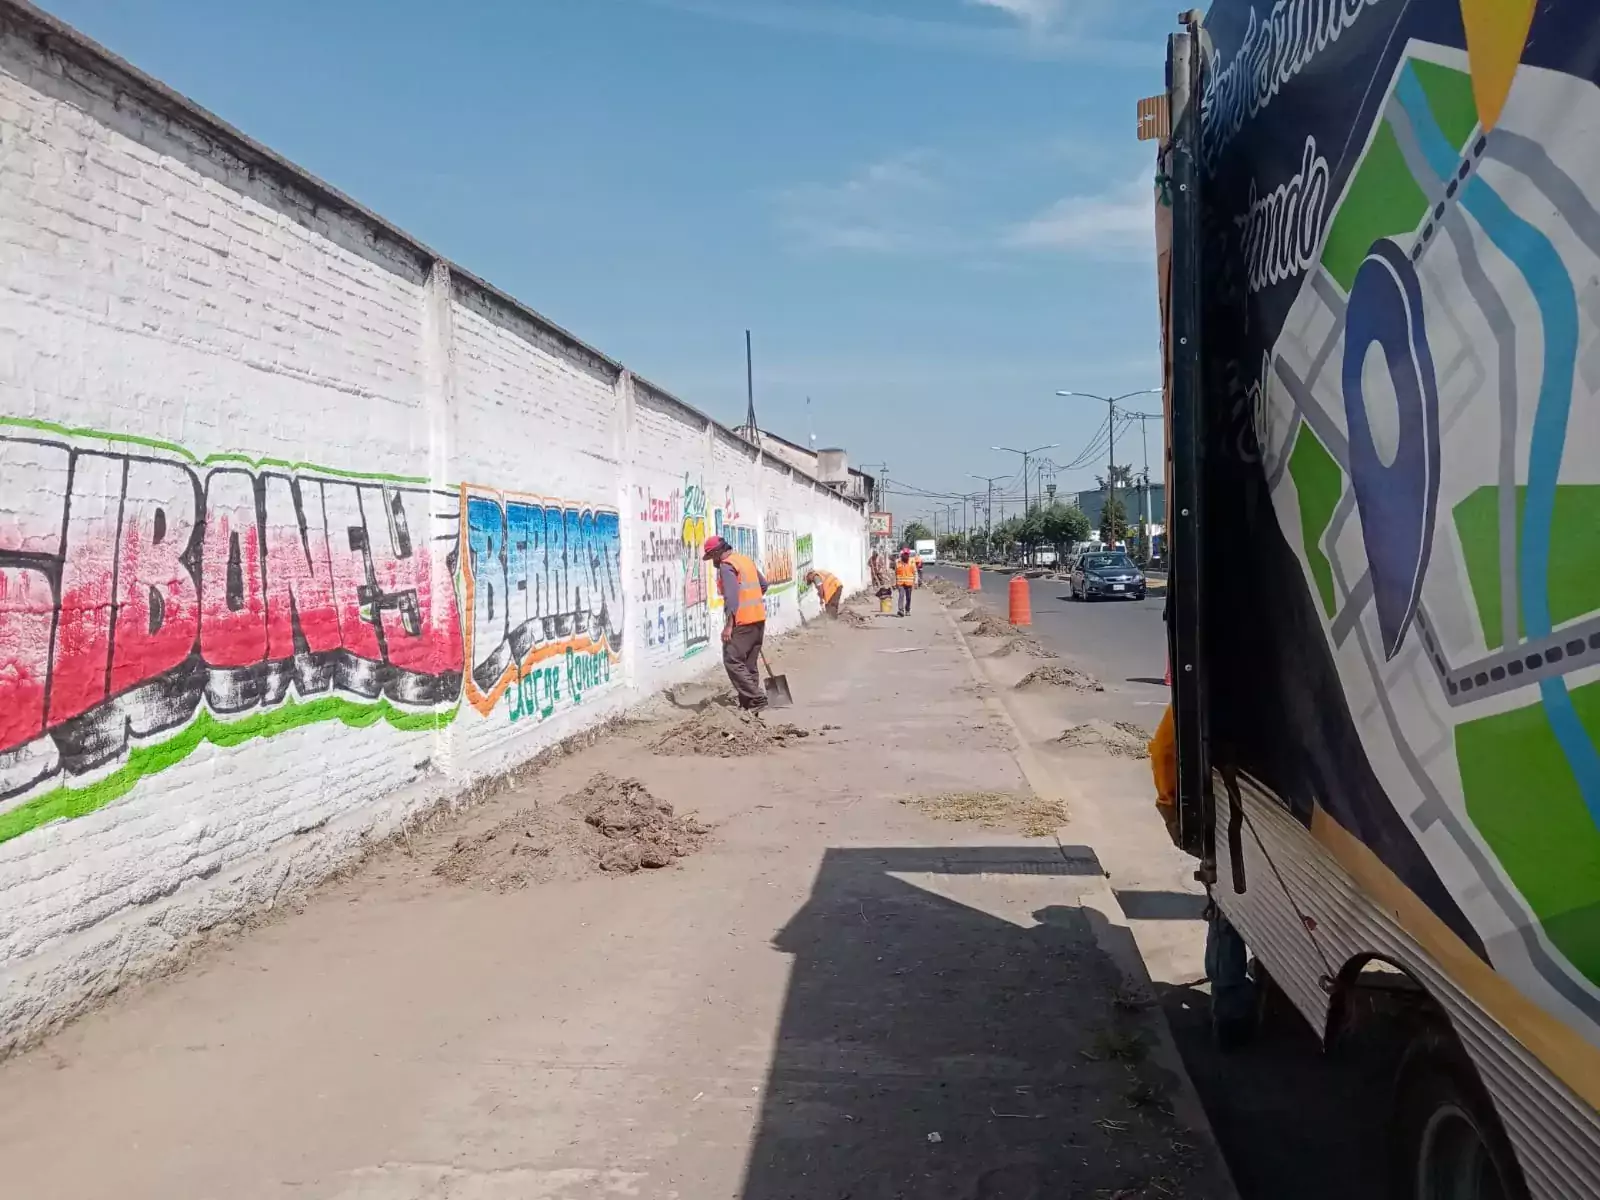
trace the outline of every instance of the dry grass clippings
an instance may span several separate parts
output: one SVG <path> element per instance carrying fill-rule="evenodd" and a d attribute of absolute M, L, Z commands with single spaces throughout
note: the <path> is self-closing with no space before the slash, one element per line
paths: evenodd
<path fill-rule="evenodd" d="M 1052 835 L 1067 819 L 1060 803 L 1032 795 L 993 791 L 942 793 L 933 795 L 903 798 L 900 802 L 938 820 L 975 823 L 987 828 L 1015 828 L 1026 836 L 1041 837 Z"/>

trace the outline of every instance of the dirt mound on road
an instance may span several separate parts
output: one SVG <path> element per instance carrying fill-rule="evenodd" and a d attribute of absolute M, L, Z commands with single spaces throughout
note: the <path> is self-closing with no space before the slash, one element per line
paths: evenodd
<path fill-rule="evenodd" d="M 655 753 L 665 755 L 699 755 L 715 757 L 741 757 L 780 747 L 810 735 L 807 731 L 794 725 L 764 721 L 752 713 L 713 706 L 672 727 L 650 746 Z"/>
<path fill-rule="evenodd" d="M 841 619 L 847 624 L 855 628 L 872 628 L 873 622 L 871 618 L 858 610 L 846 608 L 841 610 Z"/>
<path fill-rule="evenodd" d="M 606 843 L 599 851 L 597 862 L 601 870 L 628 873 L 642 868 L 662 868 L 698 849 L 709 829 L 693 819 L 676 817 L 671 805 L 654 797 L 640 781 L 597 773 L 582 790 L 566 797 L 563 803 L 581 813 L 586 826 L 598 832 Z"/>
<path fill-rule="evenodd" d="M 966 632 L 972 635 L 982 637 L 1010 637 L 1015 636 L 1015 628 L 1009 622 L 990 616 L 981 616 L 975 625 Z"/>
<path fill-rule="evenodd" d="M 1020 795 L 1014 793 L 981 791 L 950 793 L 904 798 L 899 802 L 936 819 L 957 822 L 972 822 L 986 828 L 1015 828 L 1026 836 L 1039 837 L 1049 836 L 1066 821 L 1066 814 L 1059 803 L 1042 799 L 1032 794 Z"/>
<path fill-rule="evenodd" d="M 1122 721 L 1110 722 L 1098 718 L 1067 727 L 1056 741 L 1068 746 L 1100 749 L 1113 756 L 1142 759 L 1150 757 L 1148 747 L 1150 735 L 1136 725 Z"/>
<path fill-rule="evenodd" d="M 451 883 L 507 892 L 555 879 L 577 877 L 597 870 L 630 873 L 644 867 L 664 867 L 697 849 L 708 830 L 693 819 L 676 817 L 670 805 L 658 800 L 637 780 L 622 780 L 604 773 L 595 775 L 585 788 L 553 804 L 541 803 L 513 814 L 480 834 L 459 837 L 432 874 Z"/>
<path fill-rule="evenodd" d="M 1055 651 L 1039 643 L 1030 637 L 1018 635 L 1005 642 L 992 653 L 991 657 L 1001 657 L 1016 653 L 1023 653 L 1035 658 L 1054 659 L 1059 657 Z"/>
<path fill-rule="evenodd" d="M 1034 669 L 1015 684 L 1016 689 L 1037 689 L 1045 687 L 1063 687 L 1086 692 L 1104 692 L 1104 685 L 1094 676 L 1063 665 L 1052 664 Z"/>

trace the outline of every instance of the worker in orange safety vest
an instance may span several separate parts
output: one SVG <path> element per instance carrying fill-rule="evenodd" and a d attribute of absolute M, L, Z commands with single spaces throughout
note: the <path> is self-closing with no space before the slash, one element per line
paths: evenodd
<path fill-rule="evenodd" d="M 816 588 L 821 605 L 830 617 L 837 618 L 843 595 L 843 586 L 840 580 L 830 572 L 814 569 L 806 573 L 806 582 Z"/>
<path fill-rule="evenodd" d="M 720 536 L 706 538 L 703 557 L 716 565 L 719 594 L 723 597 L 724 623 L 722 634 L 724 667 L 738 696 L 740 709 L 757 710 L 765 708 L 768 702 L 760 679 L 759 664 L 764 636 L 766 614 L 764 600 L 768 585 L 756 564 L 747 556 L 737 552 Z"/>
<path fill-rule="evenodd" d="M 912 592 L 918 583 L 918 566 L 912 559 L 912 551 L 908 548 L 904 548 L 895 564 L 895 579 L 898 597 L 897 616 L 902 617 L 908 615 L 911 609 Z"/>

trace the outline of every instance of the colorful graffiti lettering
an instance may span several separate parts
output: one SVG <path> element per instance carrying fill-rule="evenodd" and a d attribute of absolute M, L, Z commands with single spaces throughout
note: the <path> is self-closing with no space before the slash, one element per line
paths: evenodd
<path fill-rule="evenodd" d="M 125 757 L 131 745 L 193 722 L 203 702 L 211 714 L 233 716 L 334 692 L 389 705 L 388 712 L 455 704 L 464 669 L 453 575 L 456 557 L 454 497 L 407 480 L 372 475 L 353 477 L 306 464 L 255 462 L 232 456 L 200 462 L 177 446 L 87 435 L 40 424 L 12 422 L 0 445 L 7 509 L 0 521 L 0 798 L 14 796 L 57 774 L 78 775 Z M 334 705 L 323 716 L 348 715 Z"/>
<path fill-rule="evenodd" d="M 520 715 L 525 707 L 524 677 L 537 665 L 568 654 L 621 656 L 623 603 L 620 558 L 620 523 L 613 509 L 571 507 L 560 502 L 462 484 L 460 510 L 465 621 L 464 697 L 478 712 L 487 714 L 508 691 L 518 693 L 507 704 Z M 555 706 L 534 695 L 536 711 L 546 716 Z"/>
<path fill-rule="evenodd" d="M 738 525 L 726 521 L 721 510 L 717 510 L 715 527 L 717 535 L 724 539 L 736 551 L 756 561 L 760 563 L 759 540 L 758 533 L 755 527 Z"/>
<path fill-rule="evenodd" d="M 770 589 L 780 589 L 795 582 L 794 553 L 794 534 L 781 526 L 770 514 L 764 536 L 765 548 L 762 565 Z"/>
<path fill-rule="evenodd" d="M 688 657 L 705 649 L 710 640 L 709 598 L 713 589 L 710 582 L 710 564 L 700 560 L 706 536 L 706 497 L 703 485 L 691 484 L 686 476 L 683 489 L 683 511 L 681 529 L 682 551 L 685 557 L 685 568 L 683 580 L 683 620 L 684 656 Z"/>
<path fill-rule="evenodd" d="M 801 534 L 795 540 L 795 573 L 802 593 L 811 587 L 806 581 L 807 576 L 814 566 L 814 539 L 812 534 Z"/>
<path fill-rule="evenodd" d="M 681 596 L 687 561 L 681 530 L 683 506 L 682 490 L 676 489 L 666 496 L 659 496 L 642 487 L 637 489 L 640 532 L 639 551 L 644 638 L 646 646 L 671 648 L 677 644 L 682 635 L 681 616 Z"/>

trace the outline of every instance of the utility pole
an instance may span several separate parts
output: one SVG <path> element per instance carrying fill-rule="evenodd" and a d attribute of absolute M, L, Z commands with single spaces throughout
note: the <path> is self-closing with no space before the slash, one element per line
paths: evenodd
<path fill-rule="evenodd" d="M 993 516 L 993 490 L 995 481 L 1007 476 L 984 477 L 969 473 L 970 477 L 986 483 L 987 489 L 987 500 L 985 506 L 985 555 L 989 554 L 992 542 Z"/>
<path fill-rule="evenodd" d="M 1024 489 L 1024 517 L 1029 510 L 1028 471 L 1029 461 L 1032 456 L 1045 450 L 1057 448 L 1059 444 L 1051 443 L 1024 451 L 1008 447 L 995 446 L 991 448 L 996 451 L 1016 453 L 1022 456 L 1023 464 L 1022 474 Z"/>
<path fill-rule="evenodd" d="M 1106 512 L 1111 514 L 1115 498 L 1115 458 L 1116 404 L 1136 396 L 1154 394 L 1162 389 L 1150 388 L 1133 391 L 1112 397 L 1071 390 L 1057 390 L 1056 395 L 1060 397 L 1074 397 L 1094 399 L 1109 404 L 1108 424 L 1109 436 Z M 1110 528 L 1115 531 L 1114 518 Z M 1108 517 L 1102 516 L 1103 523 Z"/>
<path fill-rule="evenodd" d="M 748 328 L 745 332 L 747 379 L 747 412 L 746 423 L 749 440 L 759 448 L 760 444 L 760 435 L 755 410 L 753 394 L 753 365 L 751 332 Z"/>
<path fill-rule="evenodd" d="M 1150 483 L 1147 430 L 1149 421 L 1164 421 L 1162 414 L 1127 413 L 1128 420 L 1138 420 L 1141 424 L 1141 436 L 1144 463 L 1142 492 L 1143 526 L 1142 540 L 1144 543 L 1143 548 L 1147 558 L 1149 554 L 1149 530 L 1152 523 L 1152 515 L 1150 505 Z"/>

